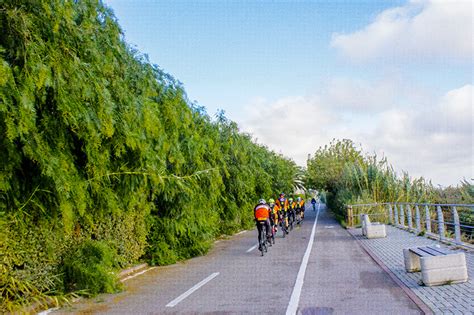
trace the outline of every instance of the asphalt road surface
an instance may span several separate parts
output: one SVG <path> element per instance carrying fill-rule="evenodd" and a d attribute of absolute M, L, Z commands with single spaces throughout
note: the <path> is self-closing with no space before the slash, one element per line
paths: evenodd
<path fill-rule="evenodd" d="M 257 247 L 257 229 L 242 233 L 216 243 L 213 249 L 207 255 L 169 266 L 155 268 L 126 281 L 124 292 L 117 294 L 106 294 L 76 303 L 71 307 L 55 310 L 53 314 L 143 314 L 374 314 L 378 313 L 421 314 L 420 310 L 376 263 L 363 251 L 355 241 L 328 213 L 322 204 L 317 211 L 307 208 L 303 225 L 294 229 L 283 239 L 279 230 L 276 239 L 276 244 L 269 248 L 265 256 L 261 257 Z"/>

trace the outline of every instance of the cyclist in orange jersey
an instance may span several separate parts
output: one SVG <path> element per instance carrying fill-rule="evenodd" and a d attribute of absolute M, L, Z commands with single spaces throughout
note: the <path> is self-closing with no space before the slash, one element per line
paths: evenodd
<path fill-rule="evenodd" d="M 262 226 L 259 222 L 264 222 L 265 229 L 267 240 L 271 245 L 270 221 L 270 214 L 271 210 L 269 206 L 264 199 L 260 199 L 258 204 L 255 206 L 254 211 L 254 217 L 256 224 L 258 232 L 258 237 L 259 243 L 260 245 L 262 241 L 261 238 L 261 232 Z M 259 250 L 261 250 L 260 246 L 259 245 Z"/>
<path fill-rule="evenodd" d="M 276 201 L 276 203 L 282 211 L 287 211 L 289 206 L 288 200 L 285 198 L 285 194 L 282 192 L 279 197 Z"/>

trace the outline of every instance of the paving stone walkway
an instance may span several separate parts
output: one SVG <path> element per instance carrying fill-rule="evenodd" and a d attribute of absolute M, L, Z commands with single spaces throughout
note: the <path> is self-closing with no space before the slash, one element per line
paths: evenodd
<path fill-rule="evenodd" d="M 404 267 L 403 248 L 431 245 L 437 245 L 443 248 L 451 248 L 449 246 L 422 236 L 418 236 L 407 231 L 391 226 L 387 226 L 387 238 L 369 239 L 362 235 L 361 229 L 349 229 L 348 231 L 369 251 L 376 257 L 408 288 L 420 299 L 436 314 L 474 314 L 474 252 L 465 252 L 468 269 L 469 280 L 465 283 L 439 286 L 428 287 L 420 285 L 421 276 L 421 272 L 411 273 L 407 273 Z"/>

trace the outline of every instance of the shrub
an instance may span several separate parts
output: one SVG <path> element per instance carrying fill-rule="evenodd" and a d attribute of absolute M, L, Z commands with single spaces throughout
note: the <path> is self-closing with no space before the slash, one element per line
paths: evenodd
<path fill-rule="evenodd" d="M 116 292 L 121 288 L 113 271 L 116 266 L 116 261 L 117 255 L 115 251 L 108 246 L 105 242 L 88 240 L 81 244 L 74 250 L 65 257 L 63 265 L 64 275 L 64 280 L 65 288 L 69 291 L 83 291 L 88 294 L 95 295 L 102 292 L 109 293 Z"/>

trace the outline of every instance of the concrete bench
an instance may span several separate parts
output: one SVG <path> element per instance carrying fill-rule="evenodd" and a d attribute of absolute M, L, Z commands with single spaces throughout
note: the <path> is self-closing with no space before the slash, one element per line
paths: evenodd
<path fill-rule="evenodd" d="M 370 220 L 368 214 L 363 214 L 361 215 L 362 227 L 362 234 L 366 236 L 368 238 L 381 238 L 386 237 L 386 229 L 384 224 L 381 224 L 377 222 L 373 223 Z"/>
<path fill-rule="evenodd" d="M 426 286 L 432 286 L 446 284 L 459 283 L 467 281 L 468 277 L 465 255 L 463 252 L 452 252 L 433 246 L 427 246 L 421 247 L 403 249 L 405 267 L 407 272 L 414 272 L 421 271 L 422 281 Z"/>

